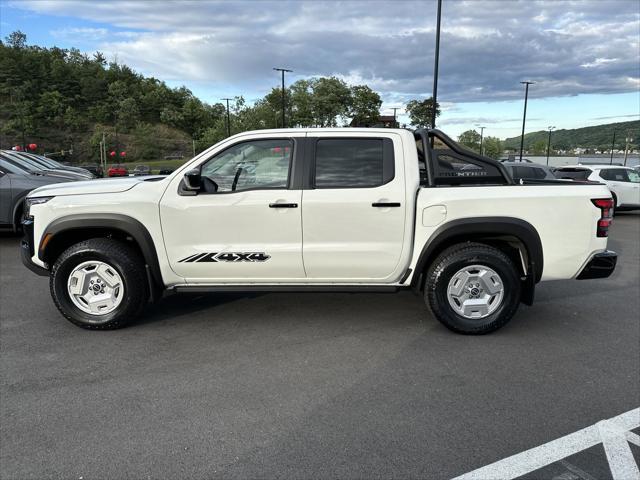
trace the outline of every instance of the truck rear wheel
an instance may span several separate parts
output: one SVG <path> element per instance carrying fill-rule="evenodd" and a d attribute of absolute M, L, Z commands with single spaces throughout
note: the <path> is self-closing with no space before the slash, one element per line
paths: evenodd
<path fill-rule="evenodd" d="M 55 304 L 64 317 L 81 328 L 105 330 L 123 327 L 139 314 L 145 306 L 149 295 L 144 266 L 139 255 L 127 243 L 107 238 L 94 238 L 76 244 L 70 247 L 59 256 L 54 265 L 50 277 L 50 290 Z"/>
<path fill-rule="evenodd" d="M 518 271 L 510 258 L 497 248 L 482 244 L 469 242 L 452 246 L 441 253 L 432 264 L 427 272 L 424 294 L 426 303 L 436 318 L 448 328 L 458 333 L 467 334 L 485 334 L 496 330 L 505 325 L 515 313 L 520 303 L 520 280 Z"/>

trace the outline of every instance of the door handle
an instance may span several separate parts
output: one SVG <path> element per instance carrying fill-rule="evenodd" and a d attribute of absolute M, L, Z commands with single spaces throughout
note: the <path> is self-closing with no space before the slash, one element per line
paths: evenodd
<path fill-rule="evenodd" d="M 374 202 L 373 204 L 372 202 L 372 207 L 380 208 L 397 207 L 401 207 L 401 203 L 399 202 Z"/>
<path fill-rule="evenodd" d="M 269 208 L 298 208 L 298 204 L 296 203 L 270 203 L 269 206 Z"/>

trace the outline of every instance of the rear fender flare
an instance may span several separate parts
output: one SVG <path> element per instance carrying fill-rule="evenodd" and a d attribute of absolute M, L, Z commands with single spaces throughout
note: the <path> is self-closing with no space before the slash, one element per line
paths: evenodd
<path fill-rule="evenodd" d="M 499 235 L 510 235 L 521 241 L 527 251 L 528 265 L 528 271 L 533 273 L 532 284 L 539 282 L 542 276 L 543 266 L 543 249 L 539 234 L 531 224 L 521 219 L 510 217 L 477 217 L 453 220 L 440 226 L 427 241 L 423 247 L 420 255 L 416 264 L 416 274 L 412 280 L 412 287 L 420 289 L 421 275 L 433 259 L 434 253 L 440 251 L 449 240 L 465 238 L 472 240 Z"/>

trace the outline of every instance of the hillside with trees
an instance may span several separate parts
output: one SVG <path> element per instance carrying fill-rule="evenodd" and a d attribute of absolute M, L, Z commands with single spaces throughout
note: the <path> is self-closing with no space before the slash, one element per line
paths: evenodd
<path fill-rule="evenodd" d="M 99 145 L 104 135 L 108 151 L 121 160 L 160 160 L 164 158 L 186 158 L 227 137 L 226 106 L 221 103 L 208 104 L 198 99 L 188 88 L 170 88 L 163 81 L 138 74 L 126 65 L 108 61 L 100 51 L 90 55 L 75 49 L 45 48 L 27 44 L 26 35 L 18 31 L 9 35 L 0 45 L 0 148 L 36 143 L 39 153 L 65 151 L 61 159 L 75 162 L 98 161 Z M 366 85 L 350 86 L 337 77 L 319 77 L 297 81 L 285 89 L 287 127 L 329 127 L 348 124 L 349 118 L 358 123 L 376 123 L 382 102 L 379 94 Z M 230 104 L 230 128 L 232 134 L 247 130 L 281 128 L 282 90 L 274 87 L 268 94 L 250 106 L 241 95 L 237 97 Z M 424 126 L 429 124 L 433 101 L 428 99 L 413 102 L 408 110 L 415 125 Z"/>
<path fill-rule="evenodd" d="M 552 151 L 562 150 L 567 151 L 577 148 L 583 148 L 593 150 L 607 151 L 611 149 L 614 131 L 616 132 L 616 139 L 614 149 L 624 149 L 626 136 L 630 136 L 633 140 L 630 145 L 632 150 L 638 148 L 640 132 L 640 120 L 621 122 L 575 129 L 565 129 L 553 130 L 551 144 Z M 524 149 L 531 152 L 542 154 L 546 152 L 548 137 L 548 130 L 526 133 L 524 137 Z M 504 139 L 504 149 L 520 150 L 520 136 Z"/>

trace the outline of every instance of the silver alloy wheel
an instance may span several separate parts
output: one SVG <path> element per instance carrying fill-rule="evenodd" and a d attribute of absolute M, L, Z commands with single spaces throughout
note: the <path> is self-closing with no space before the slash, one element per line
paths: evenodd
<path fill-rule="evenodd" d="M 465 318 L 472 319 L 482 319 L 492 314 L 501 305 L 504 295 L 504 287 L 501 277 L 489 267 L 481 265 L 471 265 L 460 269 L 450 280 L 447 290 L 447 298 L 454 311 Z"/>
<path fill-rule="evenodd" d="M 95 260 L 81 263 L 69 274 L 67 285 L 69 296 L 75 306 L 84 312 L 96 316 L 101 316 L 112 312 L 119 306 L 124 296 L 124 284 L 122 279 L 115 268 L 104 262 Z"/>

